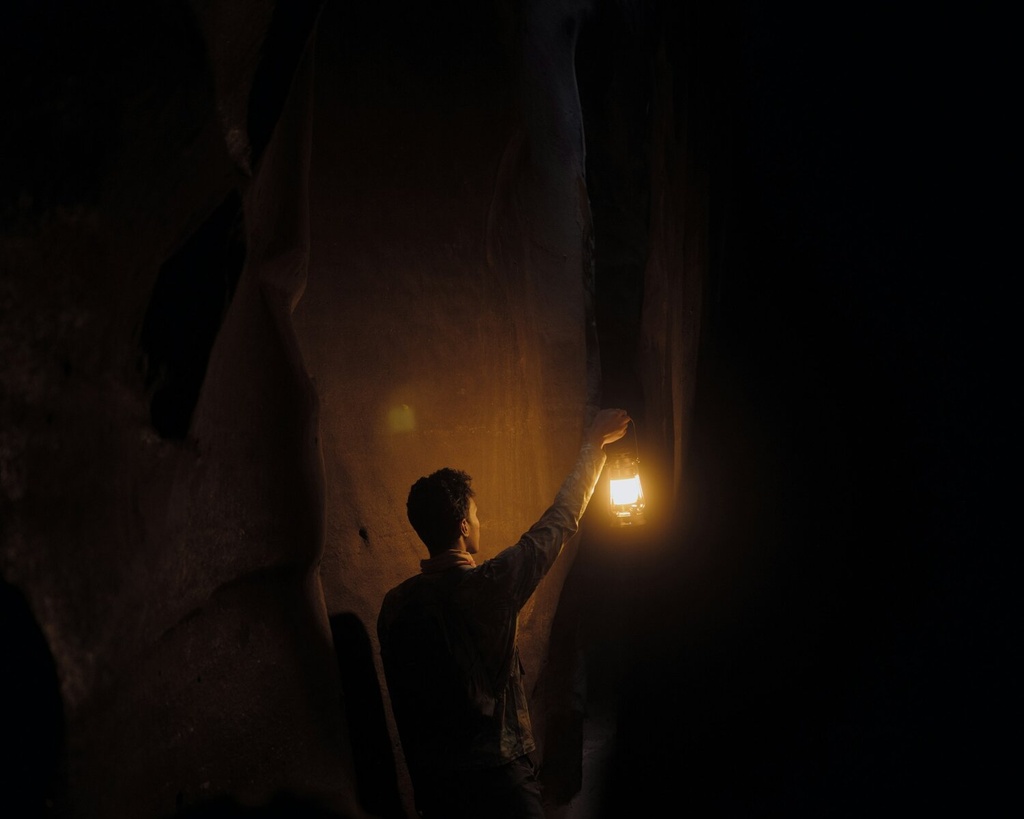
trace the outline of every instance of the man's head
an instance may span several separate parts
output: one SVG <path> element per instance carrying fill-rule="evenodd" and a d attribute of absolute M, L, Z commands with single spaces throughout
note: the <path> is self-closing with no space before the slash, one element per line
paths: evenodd
<path fill-rule="evenodd" d="M 411 524 L 432 555 L 460 545 L 460 538 L 467 552 L 477 553 L 479 539 L 479 525 L 473 491 L 470 486 L 471 478 L 467 473 L 449 468 L 444 468 L 416 481 L 411 488 L 407 500 L 407 514 Z"/>

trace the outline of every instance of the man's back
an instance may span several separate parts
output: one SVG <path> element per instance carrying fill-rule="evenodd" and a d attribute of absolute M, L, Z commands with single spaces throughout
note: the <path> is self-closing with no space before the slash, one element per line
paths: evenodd
<path fill-rule="evenodd" d="M 453 568 L 437 573 L 416 575 L 387 594 L 378 621 L 382 660 L 406 758 L 414 778 L 422 772 L 478 769 L 498 765 L 535 750 L 515 642 L 518 608 L 514 599 L 504 592 L 489 567 Z"/>

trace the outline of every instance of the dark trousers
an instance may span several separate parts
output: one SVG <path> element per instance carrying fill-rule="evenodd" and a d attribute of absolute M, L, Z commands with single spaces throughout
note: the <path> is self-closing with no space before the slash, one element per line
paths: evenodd
<path fill-rule="evenodd" d="M 536 769 L 529 757 L 523 756 L 505 765 L 477 771 L 459 773 L 458 776 L 436 776 L 416 786 L 417 808 L 422 819 L 546 819 L 541 797 L 541 788 Z"/>

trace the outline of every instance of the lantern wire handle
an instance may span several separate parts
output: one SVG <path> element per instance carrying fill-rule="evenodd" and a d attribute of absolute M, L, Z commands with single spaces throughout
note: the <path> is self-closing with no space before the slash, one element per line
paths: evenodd
<path fill-rule="evenodd" d="M 630 423 L 633 429 L 634 448 L 637 464 L 640 460 L 639 455 L 638 438 L 638 434 L 635 420 L 631 418 Z"/>

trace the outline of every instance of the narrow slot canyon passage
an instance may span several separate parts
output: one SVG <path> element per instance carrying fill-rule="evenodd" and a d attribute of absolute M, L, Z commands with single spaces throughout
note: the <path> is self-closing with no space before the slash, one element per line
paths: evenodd
<path fill-rule="evenodd" d="M 517 648 L 546 818 L 997 816 L 1014 780 L 1002 744 L 1013 713 L 1008 667 L 1017 638 L 1003 551 L 1013 540 L 990 510 L 1008 457 L 988 392 L 1005 328 L 987 272 L 1002 269 L 975 179 L 1002 179 L 987 115 L 1001 110 L 997 46 L 979 48 L 966 9 L 656 0 L 298 1 L 160 0 L 148 3 L 41 0 L 0 11 L 0 487 L 0 815 L 33 819 L 276 817 L 416 819 L 415 794 L 386 681 L 378 622 L 385 596 L 431 557 L 406 514 L 411 485 L 444 466 L 470 474 L 480 528 L 468 531 L 478 567 L 517 542 L 556 497 L 599 408 L 625 407 L 633 421 L 614 443 L 585 515 L 518 615 Z M 644 508 L 611 502 L 620 463 L 640 474 Z"/>

